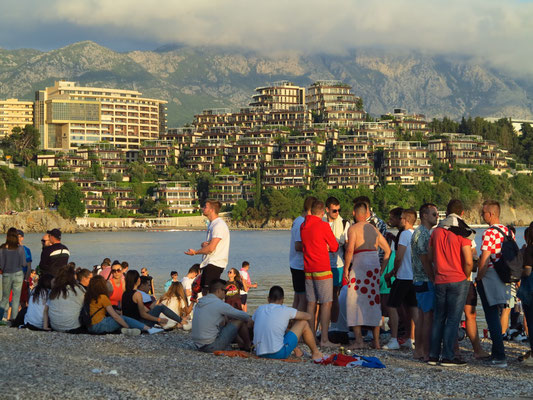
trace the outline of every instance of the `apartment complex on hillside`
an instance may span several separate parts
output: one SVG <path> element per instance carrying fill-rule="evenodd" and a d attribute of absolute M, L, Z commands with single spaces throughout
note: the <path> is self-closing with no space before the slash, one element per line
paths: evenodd
<path fill-rule="evenodd" d="M 18 127 L 23 128 L 27 125 L 33 125 L 33 102 L 25 101 L 21 101 L 17 99 L 8 99 L 6 100 L 0 100 L 0 139 L 11 134 L 13 128 Z"/>
<path fill-rule="evenodd" d="M 124 151 L 139 151 L 142 140 L 153 139 L 158 139 L 161 133 L 166 132 L 166 101 L 156 99 L 144 98 L 139 91 L 104 88 L 82 87 L 73 82 L 59 81 L 52 86 L 36 92 L 34 114 L 34 123 L 41 135 L 41 145 L 43 149 L 62 150 L 67 150 L 86 145 L 101 142 L 107 142 Z"/>

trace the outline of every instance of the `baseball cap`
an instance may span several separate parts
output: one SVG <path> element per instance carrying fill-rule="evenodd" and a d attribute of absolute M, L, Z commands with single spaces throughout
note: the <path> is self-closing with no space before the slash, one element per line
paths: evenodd
<path fill-rule="evenodd" d="M 18 231 L 17 229 L 17 235 L 20 236 L 24 237 L 24 233 L 23 231 L 19 229 Z"/>
<path fill-rule="evenodd" d="M 61 239 L 61 231 L 59 229 L 55 228 L 54 229 L 47 231 L 47 235 L 48 234 L 58 239 Z"/>

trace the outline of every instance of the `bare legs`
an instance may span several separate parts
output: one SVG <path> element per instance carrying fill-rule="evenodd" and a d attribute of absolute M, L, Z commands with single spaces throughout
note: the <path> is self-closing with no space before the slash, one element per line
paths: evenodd
<path fill-rule="evenodd" d="M 417 321 L 415 325 L 415 350 L 413 355 L 415 359 L 422 359 L 426 362 L 429 358 L 432 326 L 433 316 L 433 310 L 425 313 L 420 309 L 418 309 L 418 317 Z"/>
<path fill-rule="evenodd" d="M 479 335 L 477 327 L 476 316 L 476 310 L 474 306 L 470 305 L 465 305 L 464 309 L 465 317 L 466 333 L 468 337 L 472 344 L 473 349 L 475 358 L 484 358 L 490 356 L 490 354 L 484 351 L 481 346 L 480 341 Z"/>
<path fill-rule="evenodd" d="M 320 305 L 320 311 L 319 318 L 321 326 L 322 333 L 320 342 L 320 346 L 331 347 L 336 345 L 328 341 L 328 331 L 330 322 L 332 302 L 328 302 Z M 308 302 L 307 308 L 307 312 L 312 316 L 314 316 L 316 312 L 317 304 L 316 302 Z M 316 324 L 314 321 L 314 317 L 309 321 L 309 325 L 313 333 L 314 338 L 315 337 L 316 331 Z"/>
<path fill-rule="evenodd" d="M 299 311 L 303 311 L 303 312 L 307 311 L 307 301 L 306 297 L 305 292 L 303 293 L 296 293 L 294 294 L 293 307 Z"/>
<path fill-rule="evenodd" d="M 323 354 L 319 350 L 316 344 L 315 334 L 311 329 L 308 322 L 303 320 L 298 320 L 300 321 L 296 321 L 290 330 L 299 338 L 301 337 L 306 345 L 310 348 L 312 354 L 312 358 L 315 360 L 322 358 Z M 301 352 L 299 348 L 294 349 L 295 355 L 300 356 Z"/>

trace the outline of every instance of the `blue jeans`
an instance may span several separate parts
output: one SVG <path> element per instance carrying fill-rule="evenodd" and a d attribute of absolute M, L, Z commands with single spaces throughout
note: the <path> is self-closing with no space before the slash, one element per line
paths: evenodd
<path fill-rule="evenodd" d="M 96 324 L 89 327 L 88 330 L 91 333 L 96 334 L 111 333 L 116 331 L 121 328 L 121 325 L 110 316 L 106 316 L 103 320 Z M 122 316 L 123 320 L 128 324 L 129 328 L 136 328 L 142 330 L 146 326 L 142 323 L 132 318 L 126 316 Z"/>
<path fill-rule="evenodd" d="M 147 313 L 151 315 L 157 317 L 162 313 L 167 317 L 179 323 L 181 322 L 182 318 L 173 311 L 166 306 L 161 304 L 156 306 Z M 151 328 L 152 327 L 156 324 L 156 323 L 157 322 L 144 319 L 141 318 L 140 321 Z"/>
<path fill-rule="evenodd" d="M 465 305 L 469 287 L 469 281 L 465 280 L 464 281 L 451 283 L 435 284 L 435 302 L 431 341 L 430 354 L 430 358 L 439 358 L 441 351 L 441 343 L 442 345 L 442 358 L 451 360 L 454 359 L 454 347 L 463 310 Z"/>
<path fill-rule="evenodd" d="M 0 321 L 4 316 L 5 311 L 7 311 L 9 304 L 9 299 L 11 291 L 13 292 L 11 319 L 15 319 L 17 316 L 20 303 L 20 298 L 22 286 L 24 278 L 24 273 L 21 271 L 13 273 L 4 273 L 2 276 L 2 297 L 0 303 Z"/>
<path fill-rule="evenodd" d="M 500 317 L 500 313 L 499 312 L 501 305 L 497 305 L 489 306 L 482 282 L 481 280 L 477 282 L 477 289 L 481 300 L 484 313 L 492 342 L 492 346 L 491 355 L 493 359 L 500 360 L 506 360 Z"/>

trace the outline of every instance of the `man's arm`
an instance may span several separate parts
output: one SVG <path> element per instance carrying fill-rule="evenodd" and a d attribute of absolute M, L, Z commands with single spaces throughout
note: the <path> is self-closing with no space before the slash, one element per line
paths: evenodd
<path fill-rule="evenodd" d="M 311 314 L 310 314 L 306 312 L 298 311 L 293 319 L 296 320 L 305 320 L 307 321 L 311 319 Z"/>
<path fill-rule="evenodd" d="M 296 251 L 301 252 L 303 252 L 303 246 L 302 241 L 296 241 L 294 246 Z"/>
<path fill-rule="evenodd" d="M 398 245 L 396 252 L 394 263 L 394 267 L 392 271 L 390 272 L 391 276 L 395 276 L 402 263 L 403 259 L 404 256 L 407 248 L 403 245 Z"/>
<path fill-rule="evenodd" d="M 348 281 L 350 268 L 352 260 L 355 247 L 355 229 L 353 225 L 348 229 L 348 240 L 345 246 L 344 262 L 343 275 L 345 280 Z"/>
<path fill-rule="evenodd" d="M 337 240 L 328 224 L 327 229 L 326 231 L 325 229 L 325 238 L 327 243 L 329 247 L 329 252 L 330 252 L 334 253 L 338 251 L 339 245 L 338 241 Z"/>
<path fill-rule="evenodd" d="M 190 256 L 199 254 L 204 255 L 212 253 L 216 248 L 218 244 L 221 240 L 221 238 L 213 238 L 209 241 L 207 245 L 197 250 L 191 249 L 189 249 L 184 253 Z"/>
<path fill-rule="evenodd" d="M 431 282 L 434 282 L 435 280 L 434 272 L 431 260 L 429 249 L 427 254 L 420 254 L 420 260 L 422 264 L 423 268 L 424 271 Z"/>
<path fill-rule="evenodd" d="M 463 270 L 467 278 L 469 277 L 472 271 L 473 265 L 473 261 L 471 245 L 466 245 L 461 248 L 461 249 L 463 257 Z"/>
<path fill-rule="evenodd" d="M 222 314 L 228 318 L 232 319 L 236 319 L 244 321 L 248 321 L 251 319 L 250 315 L 243 311 L 241 311 L 236 309 L 232 306 L 222 301 L 221 302 L 221 314 Z"/>
<path fill-rule="evenodd" d="M 378 247 L 382 249 L 384 253 L 384 256 L 383 261 L 381 267 L 380 275 L 382 274 L 388 264 L 390 258 L 391 252 L 390 246 L 389 245 L 387 241 L 383 235 L 377 231 L 378 233 Z"/>
<path fill-rule="evenodd" d="M 478 266 L 478 271 L 477 275 L 476 280 L 481 280 L 484 276 L 488 267 L 488 266 L 490 259 L 491 252 L 489 250 L 485 250 L 483 251 L 482 251 Z"/>

